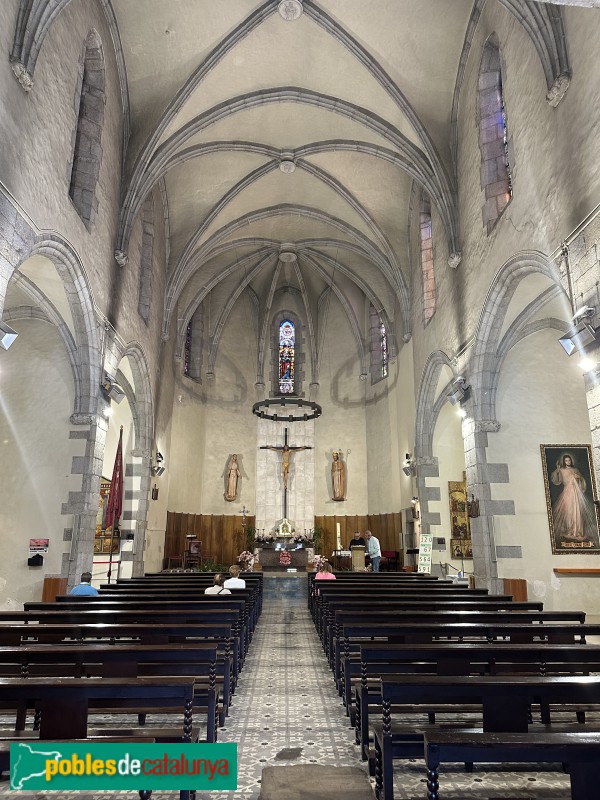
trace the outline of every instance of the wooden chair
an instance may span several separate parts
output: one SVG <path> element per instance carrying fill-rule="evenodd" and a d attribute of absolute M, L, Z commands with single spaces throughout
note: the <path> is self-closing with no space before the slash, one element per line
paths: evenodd
<path fill-rule="evenodd" d="M 192 567 L 200 566 L 202 562 L 202 544 L 200 540 L 194 540 L 188 540 L 184 558 L 184 565 L 185 569 L 194 568 Z"/>
<path fill-rule="evenodd" d="M 381 568 L 382 568 L 388 571 L 398 571 L 399 554 L 397 551 L 383 550 L 381 554 Z"/>
<path fill-rule="evenodd" d="M 165 560 L 166 566 L 164 568 L 170 570 L 174 568 L 183 568 L 184 564 L 184 555 L 180 554 L 176 555 L 171 555 L 166 557 Z"/>

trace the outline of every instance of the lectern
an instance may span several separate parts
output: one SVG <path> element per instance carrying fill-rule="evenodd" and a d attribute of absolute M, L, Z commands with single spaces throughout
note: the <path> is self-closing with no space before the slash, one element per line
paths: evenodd
<path fill-rule="evenodd" d="M 365 571 L 365 554 L 366 548 L 361 545 L 351 547 L 352 559 L 352 571 Z"/>

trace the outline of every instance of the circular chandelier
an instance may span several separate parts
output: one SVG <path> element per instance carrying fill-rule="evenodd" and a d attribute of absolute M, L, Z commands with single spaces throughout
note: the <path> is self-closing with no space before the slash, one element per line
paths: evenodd
<path fill-rule="evenodd" d="M 282 397 L 267 399 L 261 401 L 254 404 L 252 408 L 252 413 L 262 419 L 289 422 L 314 420 L 322 415 L 322 407 L 315 402 L 292 396 L 288 397 Z"/>

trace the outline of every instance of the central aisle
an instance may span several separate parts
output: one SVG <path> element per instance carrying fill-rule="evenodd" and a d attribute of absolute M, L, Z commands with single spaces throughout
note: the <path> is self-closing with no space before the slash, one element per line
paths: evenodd
<path fill-rule="evenodd" d="M 250 800 L 259 797 L 261 774 L 263 767 L 296 764 L 366 767 L 359 759 L 358 749 L 354 744 L 354 733 L 345 714 L 341 699 L 335 692 L 333 681 L 307 606 L 307 583 L 305 574 L 289 575 L 266 574 L 264 578 L 263 611 L 252 642 L 225 727 L 219 731 L 218 742 L 238 742 L 238 790 L 233 796 Z M 209 793 L 210 800 L 232 800 L 233 793 Z"/>

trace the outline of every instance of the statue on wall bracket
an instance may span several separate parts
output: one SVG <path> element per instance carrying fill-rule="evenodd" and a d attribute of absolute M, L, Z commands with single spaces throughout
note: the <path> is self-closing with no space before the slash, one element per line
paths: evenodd
<path fill-rule="evenodd" d="M 231 502 L 236 500 L 237 493 L 238 479 L 240 476 L 240 472 L 237 459 L 237 454 L 232 454 L 227 471 L 227 484 L 224 496 L 226 501 Z"/>
<path fill-rule="evenodd" d="M 346 484 L 345 465 L 341 458 L 343 452 L 339 451 L 334 451 L 332 455 L 333 459 L 331 467 L 331 471 L 333 498 L 334 501 L 345 501 L 345 496 Z"/>

